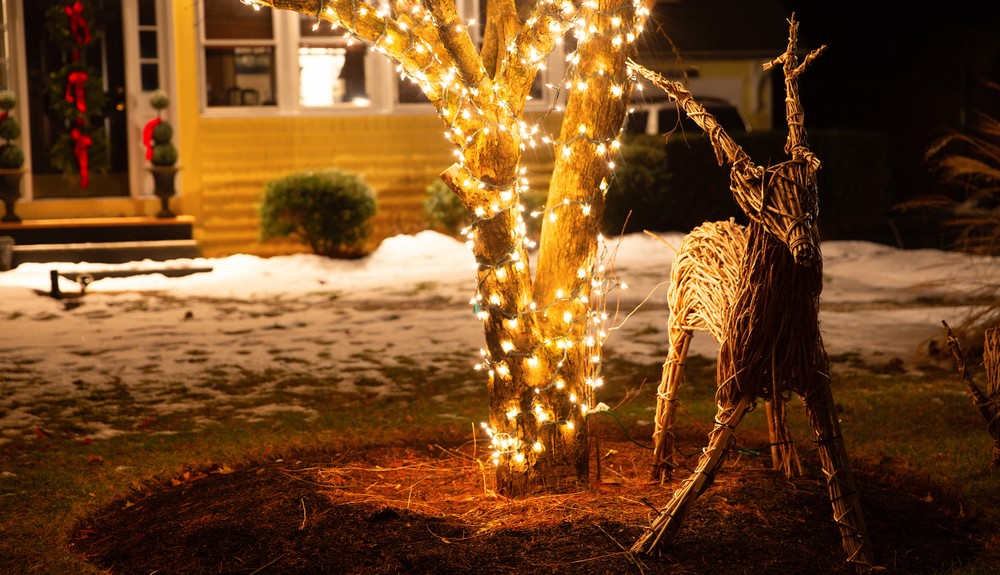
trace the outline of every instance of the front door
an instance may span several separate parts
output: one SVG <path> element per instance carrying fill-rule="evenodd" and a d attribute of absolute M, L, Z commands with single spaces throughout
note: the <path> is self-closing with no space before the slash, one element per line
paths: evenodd
<path fill-rule="evenodd" d="M 25 52 L 32 166 L 33 199 L 119 197 L 130 196 L 129 175 L 128 110 L 126 103 L 126 73 L 121 0 L 32 0 L 22 2 L 25 31 Z"/>

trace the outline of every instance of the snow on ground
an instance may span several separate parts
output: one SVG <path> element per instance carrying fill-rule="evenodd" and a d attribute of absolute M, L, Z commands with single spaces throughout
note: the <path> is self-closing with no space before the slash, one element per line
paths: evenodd
<path fill-rule="evenodd" d="M 46 424 L 52 416 L 88 419 L 80 428 L 91 437 L 109 437 L 124 430 L 93 414 L 125 400 L 161 418 L 180 411 L 210 420 L 213 408 L 253 420 L 278 411 L 310 411 L 287 397 L 314 397 L 359 391 L 388 395 L 409 393 L 405 386 L 382 375 L 385 366 L 424 364 L 440 371 L 468 373 L 468 391 L 484 384 L 472 369 L 483 341 L 482 329 L 468 302 L 475 289 L 475 263 L 469 248 L 452 238 L 429 231 L 386 239 L 374 253 L 361 260 L 332 260 L 308 254 L 265 258 L 239 254 L 225 258 L 115 264 L 62 263 L 24 264 L 0 276 L 0 444 Z M 997 259 L 931 250 L 906 251 L 867 242 L 828 242 L 823 245 L 825 285 L 821 318 L 828 352 L 901 359 L 910 366 L 920 362 L 930 340 L 941 335 L 941 320 L 957 321 L 968 308 L 971 295 L 984 286 L 997 283 Z M 612 243 L 614 270 L 630 288 L 615 294 L 619 324 L 607 342 L 606 353 L 645 363 L 661 362 L 666 350 L 666 283 L 674 251 L 683 236 L 663 233 L 661 241 L 644 234 L 628 235 Z M 51 269 L 64 273 L 119 269 L 149 270 L 169 267 L 210 267 L 213 271 L 174 278 L 153 274 L 95 280 L 83 297 L 58 300 L 49 297 Z M 713 356 L 718 348 L 706 333 L 693 340 L 692 353 Z M 243 387 L 237 402 L 227 388 L 234 380 L 258 377 L 251 398 Z M 78 295 L 80 285 L 62 278 L 60 291 Z"/>

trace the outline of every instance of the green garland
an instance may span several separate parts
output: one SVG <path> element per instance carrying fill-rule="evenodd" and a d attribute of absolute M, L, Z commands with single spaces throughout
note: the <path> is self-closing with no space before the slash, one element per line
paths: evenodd
<path fill-rule="evenodd" d="M 105 173 L 109 167 L 108 143 L 104 125 L 107 96 L 103 89 L 103 81 L 98 71 L 87 63 L 87 47 L 101 36 L 100 31 L 90 31 L 90 23 L 94 22 L 95 4 L 100 8 L 100 0 L 72 1 L 52 6 L 46 13 L 46 26 L 49 40 L 65 55 L 63 67 L 49 75 L 47 87 L 50 113 L 64 128 L 51 149 L 51 163 L 68 177 L 79 177 L 81 189 L 88 186 L 88 173 Z M 81 140 L 89 142 L 86 146 L 79 145 Z"/>

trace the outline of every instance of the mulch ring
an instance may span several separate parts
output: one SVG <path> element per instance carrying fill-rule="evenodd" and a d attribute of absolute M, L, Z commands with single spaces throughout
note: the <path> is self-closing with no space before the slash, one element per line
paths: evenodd
<path fill-rule="evenodd" d="M 665 487 L 647 481 L 648 452 L 630 443 L 601 440 L 601 479 L 592 469 L 594 487 L 580 492 L 511 500 L 493 494 L 487 455 L 473 453 L 474 446 L 379 447 L 340 453 L 308 453 L 238 469 L 210 469 L 144 489 L 86 519 L 71 536 L 71 547 L 88 561 L 115 574 L 387 574 L 394 573 L 489 574 L 669 573 L 677 575 L 848 573 L 829 502 L 815 462 L 807 459 L 807 476 L 789 480 L 769 469 L 769 457 L 740 457 L 728 463 L 712 487 L 698 501 L 672 546 L 660 557 L 635 556 L 627 551 L 651 519 L 651 505 L 663 507 L 677 481 Z M 929 573 L 972 560 L 982 548 L 969 524 L 940 511 L 920 494 L 907 493 L 894 474 L 893 486 L 874 478 L 889 475 L 875 470 L 857 474 L 864 510 L 879 561 L 895 573 Z"/>

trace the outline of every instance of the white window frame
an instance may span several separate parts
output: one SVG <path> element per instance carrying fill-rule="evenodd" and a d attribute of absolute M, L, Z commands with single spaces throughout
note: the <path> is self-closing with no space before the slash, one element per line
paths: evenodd
<path fill-rule="evenodd" d="M 398 99 L 396 66 L 387 58 L 369 47 L 365 60 L 366 90 L 370 99 L 368 106 L 358 106 L 351 103 L 341 103 L 326 107 L 300 106 L 298 50 L 301 44 L 299 12 L 271 9 L 273 37 L 269 40 L 236 40 L 242 46 L 265 46 L 274 48 L 275 67 L 276 106 L 208 106 L 208 102 L 205 54 L 206 48 L 215 45 L 232 45 L 234 40 L 206 40 L 204 25 L 198 25 L 199 101 L 203 117 L 264 117 L 286 115 L 294 116 L 373 115 L 390 113 L 405 114 L 433 114 L 436 110 L 427 103 L 400 103 Z M 562 51 L 557 48 L 547 61 L 547 69 L 538 71 L 545 81 L 563 76 L 564 62 Z M 457 0 L 459 13 L 465 21 L 480 19 L 478 0 Z M 553 103 L 554 95 L 551 90 L 544 90 L 541 98 L 529 100 L 525 110 L 533 112 L 549 110 Z M 204 21 L 205 0 L 198 0 L 199 23 Z M 475 42 L 479 43 L 479 25 L 469 28 Z"/>

